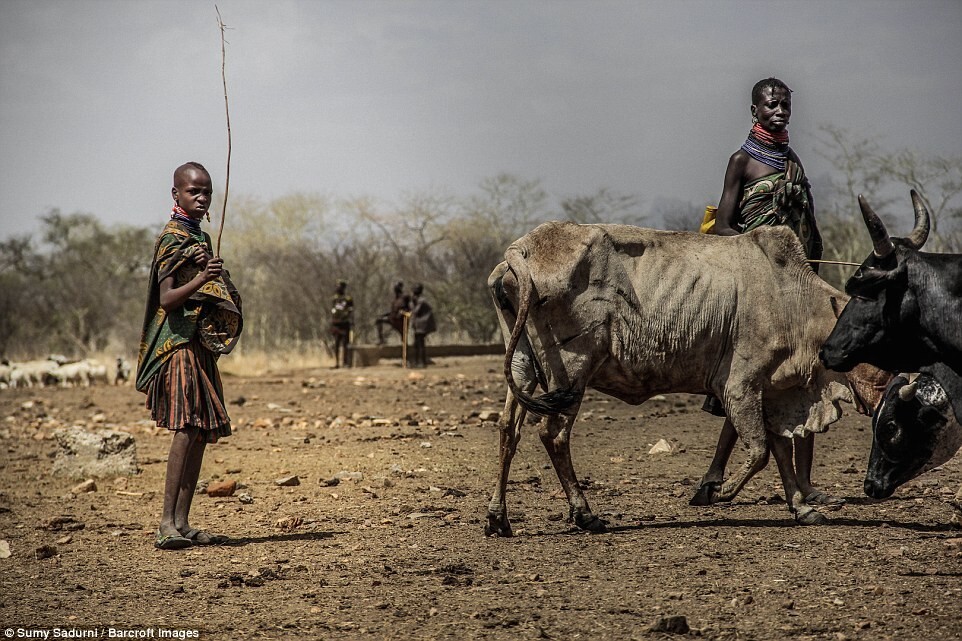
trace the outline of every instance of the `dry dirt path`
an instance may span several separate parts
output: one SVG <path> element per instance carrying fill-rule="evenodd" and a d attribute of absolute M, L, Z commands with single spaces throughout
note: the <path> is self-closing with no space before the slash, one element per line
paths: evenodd
<path fill-rule="evenodd" d="M 962 536 L 946 525 L 952 513 L 942 500 L 962 483 L 960 458 L 904 487 L 890 501 L 870 502 L 860 491 L 871 438 L 868 418 L 848 415 L 817 443 L 815 481 L 849 499 L 827 527 L 793 526 L 772 464 L 731 504 L 696 509 L 686 503 L 709 460 L 721 421 L 700 411 L 700 399 L 679 394 L 634 408 L 592 393 L 575 430 L 572 455 L 594 509 L 610 521 L 612 532 L 593 536 L 571 530 L 559 486 L 533 426 L 528 426 L 512 471 L 508 502 L 516 535 L 513 539 L 485 539 L 482 520 L 495 479 L 498 435 L 494 423 L 479 420 L 479 412 L 500 410 L 503 396 L 498 358 L 447 359 L 414 375 L 390 363 L 369 369 L 292 371 L 254 378 L 224 377 L 236 434 L 207 450 L 202 479 L 238 481 L 234 497 L 196 496 L 193 523 L 234 537 L 229 545 L 163 553 L 152 548 L 169 436 L 150 427 L 140 394 L 129 388 L 0 390 L 0 536 L 12 554 L 0 560 L 0 629 L 93 630 L 106 639 L 110 627 L 158 636 L 161 630 L 196 631 L 201 639 L 651 639 L 675 636 L 648 630 L 658 617 L 684 615 L 694 636 L 712 639 L 934 640 L 962 638 Z M 98 491 L 74 495 L 69 491 L 78 481 L 51 476 L 54 428 L 75 424 L 122 429 L 135 434 L 142 472 L 134 477 L 97 479 Z M 664 437 L 676 448 L 673 454 L 648 455 L 651 445 Z M 294 474 L 301 484 L 283 488 L 274 481 Z M 355 473 L 335 486 L 323 483 L 341 472 Z M 41 545 L 57 548 L 50 558 L 35 558 Z"/>

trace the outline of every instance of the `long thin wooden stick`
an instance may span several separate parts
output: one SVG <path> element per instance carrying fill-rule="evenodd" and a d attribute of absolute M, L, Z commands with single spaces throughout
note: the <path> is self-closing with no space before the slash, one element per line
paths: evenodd
<path fill-rule="evenodd" d="M 215 4 L 215 9 L 221 36 L 222 54 L 222 66 L 221 70 L 224 93 L 225 107 L 227 130 L 227 151 L 226 174 L 221 216 L 217 238 L 215 255 L 220 258 L 221 239 L 224 227 L 229 189 L 231 152 L 231 133 L 229 107 L 226 78 L 225 70 L 226 62 L 225 29 L 227 28 L 222 19 L 219 10 Z"/>
<path fill-rule="evenodd" d="M 810 263 L 829 264 L 850 266 L 854 266 L 859 267 L 860 265 L 859 263 L 855 263 L 842 261 L 820 260 L 813 259 L 809 259 L 806 261 Z"/>

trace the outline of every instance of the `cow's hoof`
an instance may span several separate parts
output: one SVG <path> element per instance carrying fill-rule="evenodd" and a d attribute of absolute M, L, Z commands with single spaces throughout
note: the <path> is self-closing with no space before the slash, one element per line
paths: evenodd
<path fill-rule="evenodd" d="M 714 504 L 722 483 L 719 481 L 708 481 L 702 483 L 698 488 L 695 494 L 689 501 L 689 505 L 696 506 L 708 506 Z"/>
<path fill-rule="evenodd" d="M 485 526 L 484 531 L 486 536 L 491 537 L 513 537 L 513 532 L 510 523 L 506 518 L 500 518 L 489 514 L 487 523 Z"/>
<path fill-rule="evenodd" d="M 796 520 L 799 524 L 806 525 L 824 525 L 830 522 L 828 518 L 823 514 L 815 510 L 811 510 L 802 513 L 796 514 Z"/>
<path fill-rule="evenodd" d="M 581 529 L 593 533 L 603 533 L 607 532 L 607 524 L 605 521 L 590 513 L 585 514 L 579 513 L 575 513 L 574 520 L 576 526 Z"/>

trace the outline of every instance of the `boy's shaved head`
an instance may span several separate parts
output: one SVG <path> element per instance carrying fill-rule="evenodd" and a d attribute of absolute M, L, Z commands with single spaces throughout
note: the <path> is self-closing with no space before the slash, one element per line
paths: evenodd
<path fill-rule="evenodd" d="M 176 168 L 173 175 L 173 180 L 175 187 L 187 172 L 198 171 L 202 172 L 210 177 L 209 173 L 203 165 L 197 162 L 191 161 Z"/>

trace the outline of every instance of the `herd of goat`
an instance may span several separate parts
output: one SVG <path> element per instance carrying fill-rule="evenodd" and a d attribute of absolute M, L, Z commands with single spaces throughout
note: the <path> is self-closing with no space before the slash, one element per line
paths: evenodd
<path fill-rule="evenodd" d="M 41 387 L 48 386 L 73 387 L 84 387 L 96 384 L 125 384 L 130 378 L 131 366 L 123 357 L 118 357 L 113 372 L 109 371 L 108 366 L 95 359 L 84 359 L 74 360 L 58 355 L 51 355 L 46 359 L 21 362 L 3 361 L 0 365 L 0 389 L 7 388 Z"/>

